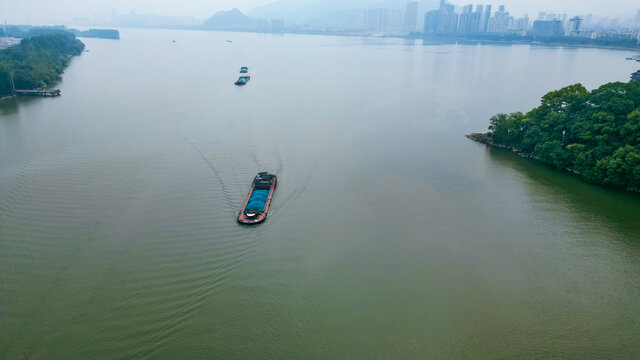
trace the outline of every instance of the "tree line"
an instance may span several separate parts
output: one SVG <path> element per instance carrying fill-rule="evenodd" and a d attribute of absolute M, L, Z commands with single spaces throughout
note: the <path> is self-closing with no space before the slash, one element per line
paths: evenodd
<path fill-rule="evenodd" d="M 16 89 L 33 89 L 48 86 L 55 81 L 59 80 L 62 73 L 69 62 L 71 56 L 81 54 L 85 45 L 72 34 L 62 31 L 48 32 L 48 33 L 23 39 L 19 44 L 0 51 L 0 97 L 12 94 L 11 74 L 12 74 Z"/>
<path fill-rule="evenodd" d="M 597 38 L 569 37 L 565 36 L 555 37 L 512 34 L 491 33 L 436 35 L 425 35 L 421 33 L 412 33 L 412 36 L 420 37 L 424 36 L 427 39 L 449 39 L 453 41 L 490 41 L 516 43 L 559 45 L 577 46 L 600 47 L 625 48 L 640 48 L 640 42 L 636 39 L 620 37 L 606 36 Z"/>
<path fill-rule="evenodd" d="M 603 185 L 609 185 L 631 191 L 640 191 L 640 80 L 627 83 L 616 82 L 604 85 L 590 92 L 581 84 L 572 85 L 544 95 L 540 106 L 526 113 L 499 114 L 491 118 L 488 135 L 494 143 L 514 148 L 521 152 L 529 154 L 560 169 L 568 169 L 579 173 L 586 181 Z"/>

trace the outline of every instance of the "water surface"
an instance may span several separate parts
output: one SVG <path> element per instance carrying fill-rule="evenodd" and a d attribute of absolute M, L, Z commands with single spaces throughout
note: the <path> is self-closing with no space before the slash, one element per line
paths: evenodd
<path fill-rule="evenodd" d="M 120 40 L 83 39 L 89 51 L 73 59 L 59 87 L 64 95 L 53 99 L 21 99 L 0 105 L 0 357 L 4 359 L 163 359 L 191 358 L 311 359 L 522 358 L 637 358 L 640 352 L 640 198 L 594 186 L 531 161 L 468 141 L 463 134 L 485 130 L 490 116 L 498 112 L 527 111 L 547 92 L 579 81 L 591 89 L 609 81 L 626 81 L 635 68 L 625 51 L 530 46 L 436 45 L 393 39 L 123 29 Z M 278 173 L 279 184 L 267 222 L 245 228 L 234 221 L 255 173 L 263 170 Z M 234 87 L 240 66 L 248 66 L 252 81 L 245 87 Z"/>

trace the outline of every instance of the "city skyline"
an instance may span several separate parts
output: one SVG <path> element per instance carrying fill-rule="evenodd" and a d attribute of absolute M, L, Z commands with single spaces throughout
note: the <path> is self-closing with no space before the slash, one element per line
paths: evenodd
<path fill-rule="evenodd" d="M 132 12 L 143 14 L 150 14 L 164 16 L 188 16 L 202 19 L 207 18 L 217 11 L 227 10 L 235 7 L 246 13 L 261 6 L 274 3 L 274 0 L 218 0 L 213 2 L 202 0 L 186 0 L 177 4 L 169 2 L 158 2 L 150 0 L 116 0 L 108 2 L 93 0 L 89 0 L 80 2 L 76 0 L 62 0 L 55 2 L 40 0 L 33 0 L 27 3 L 17 2 L 0 6 L 0 13 L 9 23 L 18 24 L 53 24 L 70 22 L 73 18 L 91 16 L 97 13 L 108 14 L 115 10 L 119 14 L 128 14 Z M 530 18 L 535 18 L 539 12 L 582 14 L 592 13 L 602 17 L 608 17 L 635 18 L 636 12 L 640 7 L 640 1 L 612 0 L 605 3 L 595 0 L 568 0 L 560 2 L 549 0 L 530 1 L 508 0 L 503 0 L 497 3 L 490 3 L 495 9 L 502 4 L 509 9 L 512 15 L 519 17 L 527 13 Z M 315 0 L 281 0 L 286 6 L 302 6 Z M 363 7 L 370 7 L 385 4 L 379 0 L 361 0 L 353 3 L 367 4 Z M 466 5 L 467 1 L 457 1 L 453 4 L 460 9 Z M 426 1 L 432 5 L 430 9 L 435 9 L 438 3 L 434 1 Z"/>

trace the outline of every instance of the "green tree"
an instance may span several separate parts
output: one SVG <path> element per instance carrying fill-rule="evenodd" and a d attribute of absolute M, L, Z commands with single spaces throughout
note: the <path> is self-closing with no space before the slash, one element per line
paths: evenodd
<path fill-rule="evenodd" d="M 569 168 L 582 174 L 584 179 L 591 182 L 640 191 L 639 175 L 640 171 L 640 81 L 627 83 L 618 82 L 606 84 L 590 92 L 579 83 L 547 94 L 542 98 L 540 105 L 527 113 L 499 114 L 490 119 L 489 134 L 495 143 L 507 145 L 535 155 L 542 160 L 558 168 Z"/>
<path fill-rule="evenodd" d="M 71 34 L 66 32 L 55 31 L 54 33 L 49 32 L 43 35 L 23 39 L 20 44 L 0 51 L 0 96 L 10 94 L 12 90 L 8 74 L 13 73 L 16 89 L 31 89 L 49 85 L 60 78 L 60 75 L 69 62 L 69 56 L 78 55 L 84 50 L 84 45 Z"/>

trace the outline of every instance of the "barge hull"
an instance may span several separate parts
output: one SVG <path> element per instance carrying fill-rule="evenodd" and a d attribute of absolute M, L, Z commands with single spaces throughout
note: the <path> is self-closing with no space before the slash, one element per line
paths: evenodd
<path fill-rule="evenodd" d="M 251 218 L 245 215 L 245 211 L 250 199 L 254 192 L 255 188 L 255 180 L 246 198 L 242 208 L 238 215 L 237 221 L 242 224 L 255 224 L 263 222 L 267 217 L 267 216 L 271 201 L 277 185 L 277 177 L 273 174 L 271 185 L 267 199 L 265 203 L 264 208 L 257 216 Z"/>

